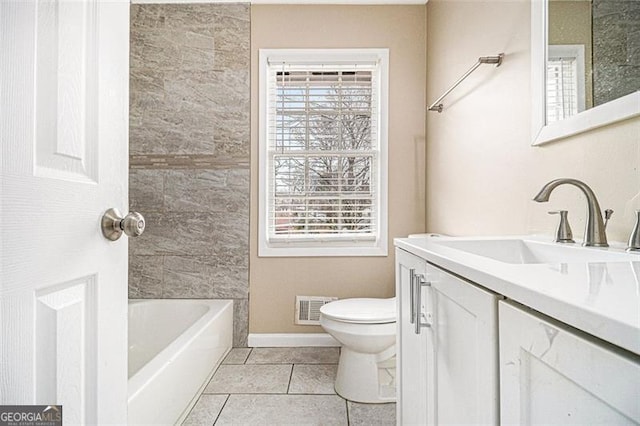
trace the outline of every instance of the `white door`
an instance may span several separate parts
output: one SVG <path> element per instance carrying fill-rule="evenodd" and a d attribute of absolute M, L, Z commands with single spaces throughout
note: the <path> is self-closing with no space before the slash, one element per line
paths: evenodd
<path fill-rule="evenodd" d="M 396 377 L 397 395 L 397 424 L 402 425 L 425 425 L 427 418 L 427 371 L 426 334 L 416 334 L 415 317 L 415 285 L 416 276 L 424 277 L 427 265 L 426 261 L 400 249 L 396 249 L 396 299 L 398 316 L 397 331 L 397 373 Z"/>
<path fill-rule="evenodd" d="M 100 232 L 101 215 L 112 206 L 124 211 L 127 207 L 129 0 L 2 0 L 0 4 L 0 132 L 2 147 L 1 178 L 0 351 L 0 404 L 62 404 L 64 424 L 126 424 L 127 270 L 127 238 L 112 242 L 105 239 Z"/>
<path fill-rule="evenodd" d="M 640 357 L 606 343 L 532 311 L 506 302 L 499 302 L 500 350 L 501 424 L 506 425 L 636 425 L 640 424 Z"/>
<path fill-rule="evenodd" d="M 498 403 L 498 334 L 497 303 L 498 296 L 432 265 L 428 265 L 427 274 L 431 285 L 424 291 L 427 319 L 432 326 L 422 330 L 428 336 L 427 341 L 427 391 L 429 399 L 428 425 L 448 424 L 470 424 L 495 425 L 499 424 Z"/>

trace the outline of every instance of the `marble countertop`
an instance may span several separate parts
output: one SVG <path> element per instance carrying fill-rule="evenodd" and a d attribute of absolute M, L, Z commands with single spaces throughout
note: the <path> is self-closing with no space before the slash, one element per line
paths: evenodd
<path fill-rule="evenodd" d="M 428 237 L 394 239 L 396 246 L 497 293 L 608 342 L 640 355 L 640 255 L 626 255 L 622 261 L 519 264 L 506 263 L 445 246 L 438 242 L 455 240 L 455 237 Z M 506 239 L 517 238 L 541 241 L 539 237 L 495 237 L 473 238 L 479 240 Z M 586 248 L 583 250 L 597 250 L 624 253 L 623 247 L 604 248 Z"/>

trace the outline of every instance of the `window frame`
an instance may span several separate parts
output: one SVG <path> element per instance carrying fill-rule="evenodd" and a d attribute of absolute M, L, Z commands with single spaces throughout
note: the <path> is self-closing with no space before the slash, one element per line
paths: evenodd
<path fill-rule="evenodd" d="M 387 222 L 388 202 L 388 71 L 389 55 L 388 49 L 366 48 L 357 49 L 259 49 L 259 157 L 258 172 L 259 180 L 258 215 L 258 257 L 365 256 L 388 256 L 388 226 Z M 268 233 L 269 179 L 270 181 L 268 162 L 269 157 L 267 136 L 268 130 L 267 116 L 269 107 L 267 98 L 269 62 L 290 62 L 302 64 L 325 64 L 335 65 L 368 62 L 377 62 L 378 94 L 378 147 L 377 176 L 376 187 L 379 191 L 376 195 L 378 202 L 375 239 L 367 240 L 346 240 L 338 238 L 313 239 L 278 241 L 270 241 Z"/>

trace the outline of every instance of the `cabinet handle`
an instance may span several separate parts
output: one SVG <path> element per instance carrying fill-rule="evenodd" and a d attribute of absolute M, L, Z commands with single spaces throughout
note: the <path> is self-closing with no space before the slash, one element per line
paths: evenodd
<path fill-rule="evenodd" d="M 415 321 L 415 270 L 416 269 L 413 268 L 409 269 L 410 279 L 410 322 L 412 325 Z"/>
<path fill-rule="evenodd" d="M 415 321 L 415 334 L 420 334 L 422 328 L 426 328 L 431 327 L 431 323 L 427 322 L 422 322 L 421 301 L 421 297 L 422 287 L 431 287 L 431 282 L 425 280 L 424 274 L 416 274 L 414 279 L 415 287 L 414 293 L 415 305 L 414 309 L 416 314 Z"/>

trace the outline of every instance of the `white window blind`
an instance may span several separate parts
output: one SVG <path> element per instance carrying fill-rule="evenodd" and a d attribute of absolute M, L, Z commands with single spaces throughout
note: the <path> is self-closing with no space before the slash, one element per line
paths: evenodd
<path fill-rule="evenodd" d="M 546 82 L 546 99 L 547 123 L 558 121 L 572 116 L 584 111 L 586 99 L 585 70 L 585 47 L 581 45 L 548 45 L 548 52 Z"/>
<path fill-rule="evenodd" d="M 549 58 L 547 65 L 547 121 L 548 123 L 564 119 L 578 113 L 578 94 L 576 58 Z"/>
<path fill-rule="evenodd" d="M 337 63 L 305 64 L 280 62 L 268 64 L 267 81 L 267 204 L 266 214 L 267 238 L 269 242 L 341 241 L 376 240 L 378 231 L 379 206 L 378 199 L 379 148 L 378 125 L 378 76 L 376 63 Z"/>

